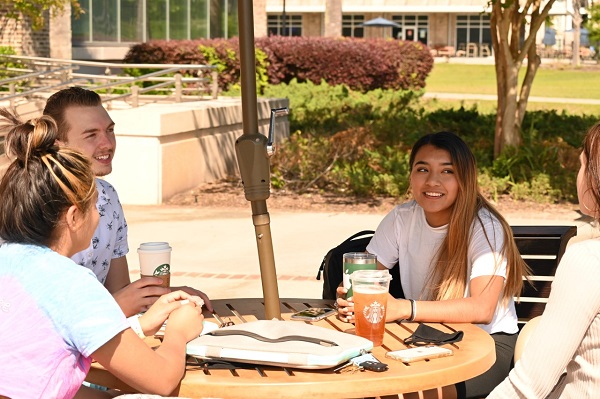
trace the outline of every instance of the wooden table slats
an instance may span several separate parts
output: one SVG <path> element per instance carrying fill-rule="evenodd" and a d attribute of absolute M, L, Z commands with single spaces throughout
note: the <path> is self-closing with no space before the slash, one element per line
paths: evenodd
<path fill-rule="evenodd" d="M 389 370 L 379 373 L 367 371 L 341 374 L 333 372 L 333 368 L 317 370 L 287 369 L 270 366 L 253 366 L 249 369 L 224 370 L 220 369 L 204 369 L 194 364 L 194 360 L 189 361 L 184 378 L 173 396 L 192 398 L 206 397 L 255 399 L 274 398 L 328 398 L 369 397 L 418 391 L 453 384 L 477 376 L 490 368 L 495 360 L 495 349 L 493 339 L 481 329 L 471 324 L 452 324 L 426 323 L 445 332 L 464 331 L 463 341 L 445 346 L 454 350 L 453 356 L 406 364 L 385 357 L 385 352 L 407 348 L 402 340 L 412 334 L 419 323 L 387 323 L 383 346 L 373 348 L 372 352 L 376 358 L 389 365 Z M 221 320 L 237 324 L 265 318 L 263 299 L 232 299 L 228 300 L 212 300 L 213 307 Z M 281 311 L 283 320 L 289 320 L 292 313 L 310 307 L 331 307 L 334 301 L 317 299 L 281 299 Z M 91 382 L 122 389 L 127 393 L 129 388 L 95 363 L 87 379 Z M 341 331 L 351 332 L 353 326 L 332 316 L 312 324 Z M 218 322 L 210 314 L 206 314 L 207 321 Z"/>

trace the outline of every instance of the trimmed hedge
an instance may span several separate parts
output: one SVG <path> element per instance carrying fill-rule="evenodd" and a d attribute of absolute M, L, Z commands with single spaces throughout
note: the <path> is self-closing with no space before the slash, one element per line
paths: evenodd
<path fill-rule="evenodd" d="M 256 39 L 256 68 L 258 76 L 258 88 L 260 93 L 267 83 L 273 84 L 288 83 L 295 79 L 300 82 L 308 81 L 318 84 L 323 80 L 332 85 L 345 85 L 351 89 L 363 92 L 379 88 L 400 90 L 419 89 L 425 87 L 425 80 L 433 66 L 433 59 L 427 47 L 417 42 L 408 42 L 395 40 L 371 39 L 272 36 Z M 124 63 L 160 63 L 217 65 L 219 73 L 219 85 L 221 90 L 227 91 L 239 84 L 240 68 L 238 38 L 171 41 L 152 41 L 134 45 L 129 51 L 124 59 Z"/>
<path fill-rule="evenodd" d="M 579 163 L 580 146 L 587 129 L 597 121 L 596 115 L 572 115 L 551 110 L 526 112 L 523 126 L 523 145 L 519 148 L 506 148 L 500 156 L 493 160 L 495 114 L 479 112 L 476 107 L 426 110 L 419 101 L 419 92 L 388 90 L 376 90 L 363 94 L 352 91 L 343 86 L 329 86 L 325 84 L 299 83 L 293 81 L 289 85 L 281 84 L 268 87 L 264 96 L 277 98 L 285 97 L 290 99 L 290 139 L 281 144 L 271 161 L 273 187 L 303 192 L 315 190 L 368 197 L 381 196 L 401 197 L 407 192 L 410 172 L 408 163 L 410 150 L 417 139 L 425 134 L 446 130 L 453 131 L 465 140 L 474 153 L 478 163 L 480 187 L 487 197 L 494 200 L 507 195 L 516 200 L 526 199 L 542 203 L 577 201 L 576 180 Z"/>

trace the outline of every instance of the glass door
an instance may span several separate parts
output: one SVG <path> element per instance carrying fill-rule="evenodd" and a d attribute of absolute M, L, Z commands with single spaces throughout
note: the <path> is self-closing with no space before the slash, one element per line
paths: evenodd
<path fill-rule="evenodd" d="M 417 39 L 416 27 L 414 26 L 406 26 L 404 27 L 403 28 L 404 37 L 403 39 L 407 41 L 416 41 Z"/>

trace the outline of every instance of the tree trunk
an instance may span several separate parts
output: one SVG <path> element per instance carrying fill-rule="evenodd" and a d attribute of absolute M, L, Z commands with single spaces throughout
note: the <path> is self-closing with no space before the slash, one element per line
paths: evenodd
<path fill-rule="evenodd" d="M 580 59 L 579 55 L 581 31 L 581 24 L 583 20 L 580 12 L 581 4 L 581 0 L 573 0 L 572 4 L 573 8 L 572 18 L 573 28 L 573 36 L 574 34 L 572 45 L 572 65 L 576 67 L 580 66 Z"/>
<path fill-rule="evenodd" d="M 546 18 L 555 0 L 549 0 L 542 6 L 542 0 L 528 0 L 523 2 L 514 0 L 491 0 L 492 9 L 490 23 L 492 42 L 495 58 L 495 68 L 497 83 L 497 95 L 498 99 L 494 143 L 494 157 L 500 155 L 505 146 L 519 147 L 522 142 L 521 128 L 534 78 L 541 61 L 536 52 L 536 34 Z M 520 90 L 519 86 L 518 73 L 527 56 L 527 69 Z M 525 27 L 529 27 L 529 32 L 525 32 Z"/>
<path fill-rule="evenodd" d="M 519 96 L 515 129 L 521 130 L 523 120 L 525 115 L 529 97 L 534 78 L 541 63 L 541 59 L 537 53 L 535 47 L 531 46 L 528 51 L 528 59 L 526 72 L 524 77 Z"/>
<path fill-rule="evenodd" d="M 503 112 L 504 114 L 502 120 L 503 139 L 501 145 L 501 151 L 505 146 L 519 147 L 521 143 L 521 135 L 517 118 L 518 100 L 517 92 L 518 84 L 518 73 L 521 66 L 514 62 L 506 69 L 505 81 L 506 79 L 505 101 L 504 99 L 505 106 Z"/>
<path fill-rule="evenodd" d="M 506 106 L 506 99 L 505 94 L 507 90 L 507 82 L 505 78 L 507 74 L 507 66 L 510 55 L 508 48 L 506 27 L 502 20 L 498 10 L 494 8 L 490 20 L 490 25 L 492 41 L 492 45 L 495 61 L 495 68 L 497 88 L 497 108 L 495 124 L 494 149 L 494 159 L 501 154 L 503 146 L 504 126 L 503 122 Z"/>

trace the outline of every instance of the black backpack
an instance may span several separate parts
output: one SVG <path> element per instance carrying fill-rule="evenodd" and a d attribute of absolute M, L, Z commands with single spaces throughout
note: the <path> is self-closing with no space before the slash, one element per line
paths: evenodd
<path fill-rule="evenodd" d="M 336 299 L 336 290 L 341 284 L 343 277 L 343 254 L 349 252 L 364 252 L 374 233 L 372 230 L 363 230 L 351 236 L 334 248 L 327 252 L 320 266 L 316 279 L 321 280 L 321 272 L 323 275 L 323 288 L 322 299 Z M 397 263 L 390 271 L 392 278 L 390 285 L 390 293 L 396 298 L 405 298 L 400 283 L 399 268 Z"/>

